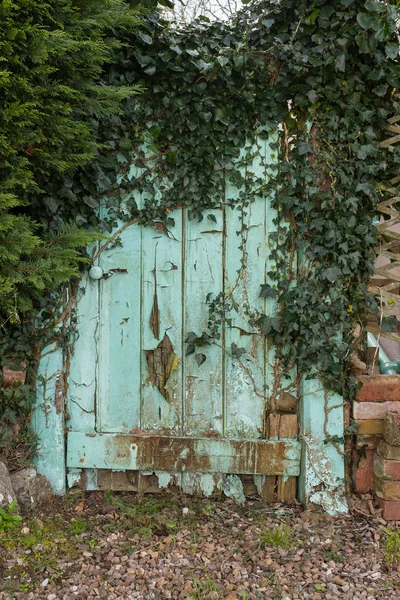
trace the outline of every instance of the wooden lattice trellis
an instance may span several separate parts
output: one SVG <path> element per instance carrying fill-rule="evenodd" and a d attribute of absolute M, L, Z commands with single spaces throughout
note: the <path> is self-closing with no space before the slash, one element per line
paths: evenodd
<path fill-rule="evenodd" d="M 400 176 L 396 176 L 390 180 L 384 188 L 385 195 L 390 197 L 379 203 L 377 208 L 382 217 L 377 227 L 380 233 L 380 245 L 377 250 L 377 256 L 386 259 L 386 264 L 377 265 L 368 290 L 376 295 L 380 303 L 383 316 L 394 315 L 400 308 L 400 296 L 398 291 L 400 287 L 400 233 L 392 229 L 400 222 L 400 197 L 397 193 L 397 185 L 400 181 Z M 390 119 L 386 130 L 392 135 L 380 143 L 381 147 L 386 148 L 389 152 L 393 152 L 396 145 L 400 143 L 400 119 L 400 114 Z M 400 336 L 397 332 L 388 333 L 378 324 L 374 325 L 370 323 L 368 328 L 371 332 L 400 343 Z M 378 286 L 376 279 L 380 279 Z"/>

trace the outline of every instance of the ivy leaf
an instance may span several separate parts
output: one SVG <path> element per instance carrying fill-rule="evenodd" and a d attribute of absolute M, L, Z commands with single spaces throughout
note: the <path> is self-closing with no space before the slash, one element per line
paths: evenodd
<path fill-rule="evenodd" d="M 300 155 L 308 154 L 313 152 L 313 149 L 310 143 L 306 142 L 300 142 L 298 145 L 298 151 Z"/>
<path fill-rule="evenodd" d="M 337 70 L 341 72 L 345 72 L 346 68 L 346 57 L 345 53 L 341 53 L 336 59 L 335 62 L 335 66 Z"/>
<path fill-rule="evenodd" d="M 399 54 L 399 47 L 398 43 L 390 42 L 392 43 L 387 43 L 385 47 L 386 56 L 391 59 L 393 59 L 393 60 L 397 58 Z"/>
<path fill-rule="evenodd" d="M 387 332 L 392 332 L 396 330 L 398 324 L 398 320 L 396 316 L 395 315 L 391 315 L 389 316 L 383 317 L 382 321 L 382 325 L 383 329 Z"/>
<path fill-rule="evenodd" d="M 197 334 L 193 332 L 188 332 L 187 337 L 186 335 L 185 343 L 195 343 L 198 338 Z"/>
<path fill-rule="evenodd" d="M 229 63 L 230 59 L 228 57 L 224 56 L 219 56 L 217 59 L 217 60 L 221 66 L 224 66 Z"/>
<path fill-rule="evenodd" d="M 373 91 L 377 96 L 382 97 L 386 95 L 388 89 L 388 85 L 387 84 L 383 84 L 381 85 L 376 87 Z"/>
<path fill-rule="evenodd" d="M 231 346 L 231 352 L 234 358 L 239 359 L 240 359 L 242 355 L 246 353 L 246 349 L 242 347 L 243 348 L 239 348 L 235 343 L 232 343 Z"/>
<path fill-rule="evenodd" d="M 281 327 L 280 319 L 277 317 L 270 317 L 266 315 L 262 315 L 255 323 L 256 325 L 261 326 L 263 335 L 267 337 L 272 331 L 279 332 Z"/>
<path fill-rule="evenodd" d="M 318 95 L 316 91 L 312 89 L 308 93 L 307 91 L 307 96 L 311 104 L 313 104 L 317 101 L 318 97 Z"/>
<path fill-rule="evenodd" d="M 188 356 L 194 353 L 195 351 L 195 345 L 193 344 L 189 344 L 186 349 L 185 356 Z"/>
<path fill-rule="evenodd" d="M 275 20 L 273 19 L 263 19 L 261 22 L 264 27 L 269 31 L 273 24 L 274 24 Z"/>
<path fill-rule="evenodd" d="M 383 13 L 387 10 L 385 4 L 379 1 L 375 0 L 366 0 L 365 5 L 366 9 L 374 12 Z"/>
<path fill-rule="evenodd" d="M 200 366 L 205 362 L 207 357 L 206 356 L 205 354 L 200 353 L 195 355 L 195 359 L 199 367 Z"/>
<path fill-rule="evenodd" d="M 356 36 L 355 40 L 360 50 L 360 52 L 365 54 L 370 52 L 371 51 L 369 43 L 369 36 L 365 31 L 361 34 Z"/>
<path fill-rule="evenodd" d="M 320 10 L 320 15 L 319 13 L 320 18 L 325 19 L 330 19 L 334 12 L 335 12 L 335 8 L 333 6 L 325 5 Z"/>
<path fill-rule="evenodd" d="M 135 50 L 134 53 L 133 53 L 136 59 L 139 63 L 141 67 L 145 67 L 149 65 L 153 60 L 152 57 L 142 55 L 140 51 L 139 50 Z"/>
<path fill-rule="evenodd" d="M 325 279 L 326 279 L 332 283 L 334 283 L 342 274 L 341 270 L 337 267 L 330 267 L 326 269 L 322 271 L 322 273 Z"/>
<path fill-rule="evenodd" d="M 138 34 L 140 38 L 141 38 L 143 42 L 149 45 L 151 45 L 153 42 L 152 38 L 150 36 L 139 31 Z"/>
<path fill-rule="evenodd" d="M 368 30 L 366 29 L 371 29 L 373 24 L 375 20 L 374 16 L 368 13 L 364 12 L 359 12 L 361 13 L 358 13 L 356 18 L 358 23 L 363 29 Z"/>
<path fill-rule="evenodd" d="M 270 284 L 260 284 L 261 290 L 259 296 L 259 297 L 264 298 L 275 298 L 277 295 L 277 290 L 273 288 Z"/>
<path fill-rule="evenodd" d="M 156 67 L 152 65 L 153 66 L 150 66 L 145 69 L 144 70 L 145 73 L 151 76 L 152 75 L 156 72 Z"/>
<path fill-rule="evenodd" d="M 176 164 L 177 160 L 177 152 L 175 151 L 170 151 L 166 156 L 166 160 L 169 164 L 174 165 Z"/>
<path fill-rule="evenodd" d="M 370 156 L 374 155 L 376 151 L 376 147 L 375 146 L 371 144 L 366 144 L 368 145 L 362 145 L 358 147 L 356 151 L 357 157 L 361 160 L 363 160 L 369 156 Z"/>

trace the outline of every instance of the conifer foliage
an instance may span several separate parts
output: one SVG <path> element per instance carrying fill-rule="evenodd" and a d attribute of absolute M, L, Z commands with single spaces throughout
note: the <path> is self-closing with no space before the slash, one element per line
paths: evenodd
<path fill-rule="evenodd" d="M 102 85 L 102 71 L 121 46 L 119 35 L 126 30 L 133 31 L 140 23 L 138 11 L 123 0 L 0 0 L 0 325 L 20 322 L 24 314 L 35 307 L 36 300 L 77 274 L 80 262 L 85 259 L 80 249 L 98 237 L 70 215 L 70 223 L 61 209 L 65 196 L 65 180 L 97 156 L 100 146 L 96 137 L 95 120 L 120 113 L 121 101 L 141 91 L 139 85 L 114 86 Z M 59 181 L 63 181 L 64 196 L 52 197 L 47 192 L 48 188 L 57 189 Z"/>

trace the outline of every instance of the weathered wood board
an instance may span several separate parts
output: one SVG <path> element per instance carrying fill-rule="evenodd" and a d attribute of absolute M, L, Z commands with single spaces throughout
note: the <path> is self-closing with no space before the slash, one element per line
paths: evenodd
<path fill-rule="evenodd" d="M 143 435 L 94 434 L 70 433 L 68 439 L 67 466 L 74 468 L 87 468 L 131 470 L 205 473 L 272 474 L 295 476 L 299 474 L 300 465 L 299 442 L 292 440 L 282 440 L 276 441 L 258 440 L 252 441 L 233 439 L 221 439 L 189 437 Z"/>

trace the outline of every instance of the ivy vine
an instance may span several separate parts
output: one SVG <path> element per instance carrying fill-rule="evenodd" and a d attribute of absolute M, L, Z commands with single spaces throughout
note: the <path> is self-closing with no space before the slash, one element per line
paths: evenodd
<path fill-rule="evenodd" d="M 123 114 L 92 121 L 104 148 L 96 161 L 60 186 L 47 188 L 49 215 L 53 209 L 59 220 L 73 215 L 78 224 L 93 227 L 100 213 L 100 226 L 111 232 L 118 220 L 161 227 L 167 235 L 174 209 L 186 208 L 190 219 L 212 218 L 208 211 L 217 208 L 242 210 L 242 251 L 246 251 L 246 214 L 249 204 L 260 198 L 271 202 L 278 214 L 271 252 L 276 266 L 260 284 L 260 295 L 277 301 L 277 315 L 255 314 L 248 306 L 249 324 L 276 343 L 277 357 L 285 368 L 296 362 L 300 374 L 311 374 L 316 366 L 326 388 L 351 396 L 355 383 L 349 375 L 349 361 L 353 346 L 352 323 L 365 320 L 367 312 L 378 308 L 366 288 L 373 269 L 378 232 L 373 222 L 377 203 L 386 197 L 385 183 L 399 168 L 399 151 L 389 152 L 379 146 L 387 119 L 399 111 L 398 2 L 371 0 L 266 0 L 250 3 L 229 23 L 210 23 L 204 18 L 180 29 L 170 25 L 156 14 L 145 18 L 139 31 L 121 33 L 123 44 L 116 50 L 114 64 L 107 68 L 104 83 L 115 86 L 140 85 L 146 91 L 139 97 L 125 100 Z M 219 325 L 236 309 L 234 299 L 221 295 L 212 302 L 208 331 L 188 336 L 188 354 L 218 338 Z M 253 162 L 260 142 L 269 144 L 271 161 L 265 165 L 270 177 L 245 177 L 246 168 Z M 223 195 L 227 181 L 240 192 L 235 198 Z M 143 206 L 136 205 L 136 191 L 142 192 Z M 207 354 L 199 353 L 199 364 Z"/>
<path fill-rule="evenodd" d="M 399 13 L 397 3 L 376 0 L 284 1 L 269 0 L 249 4 L 231 23 L 210 23 L 204 19 L 182 29 L 171 28 L 155 15 L 146 22 L 146 32 L 133 37 L 128 48 L 121 49 L 120 66 L 109 69 L 109 83 L 123 85 L 128 81 L 141 84 L 148 90 L 139 100 L 127 100 L 124 115 L 100 125 L 105 140 L 115 151 L 118 168 L 106 157 L 96 165 L 101 182 L 108 177 L 111 183 L 104 196 L 107 210 L 104 224 L 111 228 L 116 218 L 134 219 L 146 226 L 159 220 L 168 229 L 173 209 L 187 207 L 189 218 L 202 220 L 210 208 L 245 209 L 257 198 L 271 199 L 277 214 L 277 232 L 271 252 L 277 267 L 268 273 L 268 282 L 260 281 L 262 297 L 275 297 L 279 311 L 274 316 L 249 314 L 250 324 L 276 343 L 279 359 L 286 367 L 296 362 L 300 373 L 311 373 L 317 365 L 326 388 L 350 396 L 355 385 L 349 374 L 349 360 L 353 344 L 352 328 L 355 321 L 364 322 L 367 312 L 378 308 L 366 288 L 373 269 L 378 233 L 373 222 L 377 203 L 386 196 L 385 182 L 398 170 L 399 152 L 389 153 L 378 145 L 388 118 L 398 111 L 399 69 L 397 27 Z M 189 353 L 215 339 L 224 315 L 235 309 L 234 301 L 221 295 L 211 303 L 209 330 L 187 340 Z M 271 149 L 270 179 L 244 176 L 245 169 L 253 160 L 256 146 L 264 137 Z M 237 198 L 223 197 L 226 181 L 240 191 Z M 133 198 L 135 189 L 143 193 L 144 205 L 138 208 Z M 119 210 L 118 197 L 129 214 Z"/>

